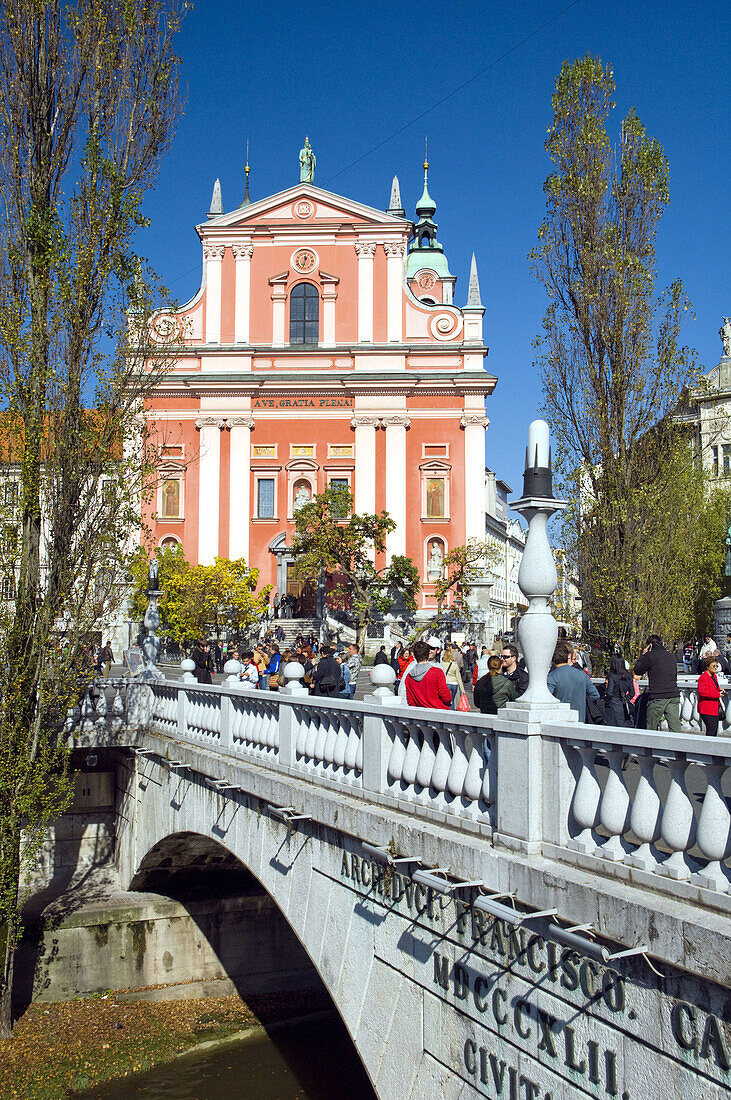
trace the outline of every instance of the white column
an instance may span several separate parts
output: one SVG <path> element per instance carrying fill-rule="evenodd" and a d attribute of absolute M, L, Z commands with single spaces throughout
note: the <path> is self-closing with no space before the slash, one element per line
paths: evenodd
<path fill-rule="evenodd" d="M 375 243 L 369 242 L 358 243 L 354 246 L 358 257 L 358 343 L 373 343 L 373 271 Z"/>
<path fill-rule="evenodd" d="M 221 329 L 221 282 L 222 260 L 226 246 L 220 245 L 206 244 L 203 249 L 206 267 L 206 343 L 220 343 Z"/>
<path fill-rule="evenodd" d="M 228 556 L 232 561 L 243 557 L 249 566 L 250 494 L 250 455 L 251 451 L 250 434 L 254 426 L 254 420 L 244 417 L 227 419 L 227 425 L 230 429 L 229 508 L 229 543 Z"/>
<path fill-rule="evenodd" d="M 387 258 L 387 338 L 389 342 L 401 342 L 403 338 L 403 296 L 402 292 L 403 276 L 403 260 L 405 248 L 401 242 L 389 242 L 384 245 Z"/>
<path fill-rule="evenodd" d="M 485 430 L 489 424 L 489 418 L 475 413 L 465 413 L 461 419 L 460 424 L 464 428 L 465 442 L 465 539 L 485 540 L 485 493 L 484 489 L 485 469 Z"/>
<path fill-rule="evenodd" d="M 396 529 L 386 536 L 386 559 L 388 565 L 394 555 L 406 555 L 406 431 L 410 424 L 410 420 L 406 416 L 394 415 L 383 419 L 386 432 L 386 509 L 396 524 Z"/>
<path fill-rule="evenodd" d="M 223 420 L 210 417 L 196 420 L 196 426 L 200 431 L 198 526 L 198 564 L 209 565 L 214 563 L 214 558 L 219 554 L 220 474 L 220 433 L 225 424 Z"/>
<path fill-rule="evenodd" d="M 355 430 L 355 476 L 354 501 L 355 511 L 360 514 L 374 514 L 376 510 L 375 493 L 376 442 L 375 433 L 380 422 L 379 418 L 371 416 L 356 416 L 350 421 Z M 368 556 L 374 561 L 376 552 L 372 549 Z"/>
<path fill-rule="evenodd" d="M 233 252 L 235 259 L 235 342 L 246 344 L 250 343 L 250 268 L 253 245 L 248 242 L 233 245 Z"/>

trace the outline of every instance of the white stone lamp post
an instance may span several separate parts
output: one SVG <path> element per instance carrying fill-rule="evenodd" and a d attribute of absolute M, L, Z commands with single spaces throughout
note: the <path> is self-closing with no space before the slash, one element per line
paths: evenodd
<path fill-rule="evenodd" d="M 510 506 L 528 520 L 528 534 L 518 576 L 519 587 L 526 597 L 529 605 L 518 626 L 518 634 L 525 658 L 529 676 L 529 687 L 514 706 L 524 704 L 551 704 L 551 708 L 561 706 L 547 688 L 547 678 L 558 635 L 558 626 L 549 606 L 549 599 L 557 587 L 558 577 L 546 530 L 548 520 L 555 512 L 566 508 L 567 503 L 554 498 L 553 493 L 548 423 L 536 419 L 530 424 L 524 481 L 523 497 Z"/>

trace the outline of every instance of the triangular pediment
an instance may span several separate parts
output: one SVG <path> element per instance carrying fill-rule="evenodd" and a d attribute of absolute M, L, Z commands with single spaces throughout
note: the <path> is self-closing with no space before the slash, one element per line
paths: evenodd
<path fill-rule="evenodd" d="M 396 217 L 388 213 L 306 183 L 300 183 L 284 191 L 212 218 L 197 227 L 202 236 L 209 229 L 256 227 L 260 225 L 310 225 L 352 222 L 360 226 L 371 224 L 378 227 L 403 228 L 408 224 L 408 219 Z"/>

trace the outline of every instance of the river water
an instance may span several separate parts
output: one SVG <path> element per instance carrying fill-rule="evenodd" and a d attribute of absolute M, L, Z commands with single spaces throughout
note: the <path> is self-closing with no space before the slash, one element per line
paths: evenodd
<path fill-rule="evenodd" d="M 375 1094 L 340 1017 L 329 1016 L 272 1029 L 270 1036 L 252 1037 L 210 1052 L 192 1053 L 144 1074 L 107 1083 L 83 1094 L 78 1100 L 228 1100 L 344 1100 L 376 1100 Z"/>

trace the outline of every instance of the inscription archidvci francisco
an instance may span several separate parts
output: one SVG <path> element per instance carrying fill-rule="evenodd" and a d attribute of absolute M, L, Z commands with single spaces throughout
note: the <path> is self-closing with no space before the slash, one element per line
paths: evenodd
<path fill-rule="evenodd" d="M 448 898 L 379 863 L 343 850 L 339 874 L 357 888 L 406 915 L 439 925 L 444 903 L 455 906 L 449 934 L 467 945 L 469 962 L 453 960 L 435 945 L 425 980 L 442 999 L 476 1014 L 488 1030 L 508 1038 L 512 1046 L 533 1054 L 594 1094 L 636 1100 L 620 1084 L 620 1060 L 615 1049 L 579 1031 L 577 1024 L 588 1010 L 594 1014 L 600 1027 L 633 1034 L 638 1016 L 627 998 L 633 987 L 616 969 L 564 947 L 529 928 L 512 926 L 477 909 L 457 896 Z M 702 1068 L 730 1084 L 731 1050 L 726 1026 L 719 1017 L 679 998 L 667 998 L 668 1032 L 676 1045 L 674 1056 L 685 1063 Z M 479 1030 L 464 1041 L 459 1073 L 511 1100 L 554 1100 L 552 1095 L 527 1076 L 521 1059 L 520 1070 L 495 1053 L 492 1042 L 480 1040 Z M 579 1013 L 564 1022 L 531 999 L 531 986 L 569 999 Z M 527 988 L 526 995 L 510 996 L 507 986 L 514 974 L 523 975 Z"/>

